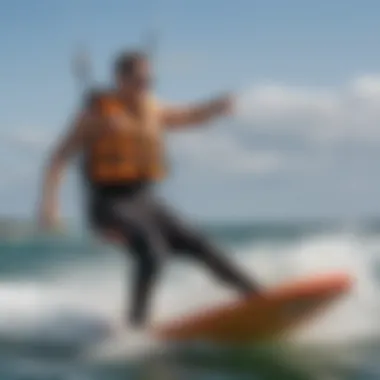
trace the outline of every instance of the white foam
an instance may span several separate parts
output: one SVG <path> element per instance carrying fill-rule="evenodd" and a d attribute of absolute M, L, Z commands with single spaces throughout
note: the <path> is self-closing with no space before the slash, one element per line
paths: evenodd
<path fill-rule="evenodd" d="M 161 347 L 161 343 L 157 340 L 153 339 L 146 330 L 116 329 L 113 334 L 110 335 L 109 338 L 84 352 L 83 358 L 87 361 L 93 361 L 106 363 L 123 361 L 127 360 L 130 361 L 143 358 L 151 353 L 156 351 Z"/>
<path fill-rule="evenodd" d="M 343 271 L 352 274 L 357 280 L 354 290 L 349 296 L 312 324 L 307 326 L 292 338 L 293 344 L 314 346 L 340 344 L 354 344 L 358 341 L 380 336 L 380 298 L 378 294 L 378 283 L 374 269 L 378 262 L 377 248 L 379 241 L 362 239 L 349 234 L 314 237 L 282 248 L 273 245 L 247 246 L 234 257 L 241 268 L 268 286 L 283 282 L 293 278 L 334 271 Z M 20 326 L 34 328 L 39 323 L 56 318 L 57 327 L 63 322 L 56 316 L 63 313 L 81 317 L 82 324 L 100 321 L 106 325 L 119 324 L 123 317 L 124 303 L 129 301 L 130 269 L 125 269 L 124 257 L 115 255 L 104 258 L 102 262 L 86 263 L 86 266 L 65 267 L 56 273 L 54 281 L 49 284 L 26 284 L 4 283 L 0 285 L 0 333 L 6 329 L 20 330 Z M 223 300 L 234 297 L 234 293 L 210 277 L 203 267 L 193 262 L 170 268 L 169 273 L 164 273 L 155 295 L 152 307 L 154 321 L 166 320 L 206 306 L 214 305 Z M 140 340 L 136 337 L 126 343 L 131 351 L 141 352 L 141 346 L 136 343 Z M 145 335 L 141 342 L 148 342 Z"/>

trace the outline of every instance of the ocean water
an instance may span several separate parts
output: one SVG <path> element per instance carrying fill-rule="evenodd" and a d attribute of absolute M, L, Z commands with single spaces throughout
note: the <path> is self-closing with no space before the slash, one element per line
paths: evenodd
<path fill-rule="evenodd" d="M 242 269 L 268 287 L 287 281 L 312 274 L 345 271 L 353 275 L 356 281 L 353 291 L 324 314 L 277 344 L 242 349 L 199 345 L 175 347 L 155 340 L 147 333 L 137 333 L 126 330 L 123 338 L 110 343 L 108 347 L 101 346 L 106 352 L 114 350 L 121 355 L 117 360 L 103 360 L 95 355 L 98 345 L 107 336 L 109 329 L 121 323 L 125 304 L 128 304 L 132 263 L 129 257 L 116 248 L 111 248 L 77 232 L 58 237 L 33 236 L 16 224 L 3 223 L 0 244 L 0 380 L 39 379 L 91 380 L 146 379 L 190 379 L 194 380 L 237 379 L 380 379 L 380 223 L 371 222 L 352 223 L 325 222 L 221 224 L 204 226 L 211 238 L 217 241 Z M 194 262 L 174 257 L 163 274 L 152 305 L 152 323 L 164 321 L 179 315 L 232 298 L 236 295 L 217 281 L 201 266 Z"/>

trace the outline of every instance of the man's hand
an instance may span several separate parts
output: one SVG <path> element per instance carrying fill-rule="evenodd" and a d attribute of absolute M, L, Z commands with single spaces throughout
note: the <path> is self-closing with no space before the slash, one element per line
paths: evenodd
<path fill-rule="evenodd" d="M 231 94 L 227 94 L 227 95 L 222 96 L 214 102 L 218 105 L 221 113 L 224 114 L 229 114 L 233 112 L 235 103 L 235 97 L 232 95 Z"/>

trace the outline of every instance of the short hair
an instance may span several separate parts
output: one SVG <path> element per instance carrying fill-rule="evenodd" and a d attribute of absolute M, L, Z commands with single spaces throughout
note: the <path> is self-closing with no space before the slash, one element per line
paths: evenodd
<path fill-rule="evenodd" d="M 130 75 L 138 64 L 148 60 L 148 56 L 145 52 L 141 51 L 130 51 L 126 52 L 123 52 L 116 57 L 114 68 L 115 74 L 122 75 Z"/>

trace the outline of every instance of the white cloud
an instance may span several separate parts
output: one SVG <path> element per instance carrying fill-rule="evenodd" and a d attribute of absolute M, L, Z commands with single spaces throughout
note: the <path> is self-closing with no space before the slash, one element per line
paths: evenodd
<path fill-rule="evenodd" d="M 317 172 L 321 173 L 339 161 L 340 150 L 350 143 L 359 146 L 380 145 L 380 76 L 368 75 L 356 78 L 341 87 L 322 88 L 276 84 L 258 85 L 242 94 L 238 100 L 236 120 L 232 120 L 231 124 L 189 133 L 174 139 L 173 149 L 177 157 L 186 162 L 198 172 L 207 172 L 211 175 L 252 174 L 265 174 L 283 171 L 296 171 L 304 173 Z M 265 135 L 265 144 L 259 139 Z"/>
<path fill-rule="evenodd" d="M 172 140 L 173 151 L 175 155 L 198 170 L 209 172 L 211 174 L 262 174 L 278 170 L 283 164 L 285 159 L 279 152 L 267 150 L 250 149 L 242 145 L 240 139 L 232 133 L 227 133 L 223 130 L 213 129 L 211 130 L 204 130 L 186 134 L 182 136 L 176 137 Z"/>
<path fill-rule="evenodd" d="M 298 87 L 277 84 L 259 85 L 247 91 L 239 98 L 237 106 L 237 117 L 244 123 L 246 130 L 263 130 L 275 133 L 286 133 L 293 136 L 315 142 L 341 143 L 347 141 L 360 141 L 366 143 L 380 143 L 380 75 L 368 75 L 356 78 L 340 88 L 316 88 Z"/>

